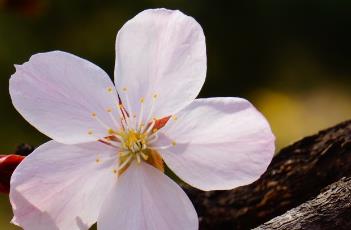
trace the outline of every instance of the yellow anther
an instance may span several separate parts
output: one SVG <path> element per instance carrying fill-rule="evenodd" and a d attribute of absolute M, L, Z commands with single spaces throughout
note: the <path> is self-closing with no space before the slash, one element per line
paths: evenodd
<path fill-rule="evenodd" d="M 94 112 L 92 113 L 91 114 L 92 117 L 96 117 L 98 115 Z"/>
<path fill-rule="evenodd" d="M 157 132 L 157 129 L 155 127 L 152 131 L 153 133 Z"/>
<path fill-rule="evenodd" d="M 93 131 L 92 130 L 88 130 L 88 135 L 92 135 L 93 133 Z"/>
<path fill-rule="evenodd" d="M 121 90 L 125 92 L 127 91 L 127 88 L 125 87 Z"/>
<path fill-rule="evenodd" d="M 100 159 L 98 157 L 96 160 L 96 163 L 100 163 Z"/>
<path fill-rule="evenodd" d="M 111 128 L 107 130 L 108 134 L 110 134 L 111 135 L 117 133 Z"/>
<path fill-rule="evenodd" d="M 143 96 L 140 100 L 140 103 L 144 103 L 144 99 Z"/>
<path fill-rule="evenodd" d="M 112 108 L 107 108 L 107 110 L 106 111 L 110 113 L 111 111 L 112 113 Z"/>
<path fill-rule="evenodd" d="M 158 94 L 154 94 L 153 97 L 155 100 L 158 96 Z"/>
<path fill-rule="evenodd" d="M 175 115 L 171 117 L 173 118 L 172 119 L 175 121 L 178 119 Z"/>
<path fill-rule="evenodd" d="M 113 88 L 112 87 L 108 87 L 107 90 L 110 94 L 113 90 Z"/>
<path fill-rule="evenodd" d="M 171 144 L 173 145 L 171 146 L 176 146 L 176 142 L 174 141 L 173 140 Z"/>
<path fill-rule="evenodd" d="M 114 169 L 111 171 L 115 174 L 117 174 L 117 170 L 115 169 Z"/>
<path fill-rule="evenodd" d="M 121 109 L 123 108 L 123 105 L 121 104 L 117 104 L 118 108 Z"/>

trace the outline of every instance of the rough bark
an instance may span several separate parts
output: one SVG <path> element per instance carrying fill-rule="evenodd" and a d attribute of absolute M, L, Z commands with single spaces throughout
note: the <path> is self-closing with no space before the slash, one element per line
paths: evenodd
<path fill-rule="evenodd" d="M 320 193 L 321 189 L 343 177 L 351 175 L 351 121 L 346 121 L 336 126 L 320 132 L 317 134 L 303 139 L 283 149 L 275 156 L 266 173 L 262 175 L 260 179 L 252 184 L 229 191 L 222 191 L 204 192 L 189 188 L 185 188 L 187 193 L 193 202 L 198 212 L 200 219 L 200 230 L 219 229 L 223 230 L 230 229 L 250 229 L 259 225 L 315 197 Z"/>
<path fill-rule="evenodd" d="M 351 230 L 351 177 L 348 178 L 344 178 L 327 187 L 323 192 L 314 199 L 307 202 L 295 208 L 290 210 L 284 214 L 275 218 L 264 224 L 254 229 L 255 230 L 309 230 L 335 229 L 342 230 Z"/>

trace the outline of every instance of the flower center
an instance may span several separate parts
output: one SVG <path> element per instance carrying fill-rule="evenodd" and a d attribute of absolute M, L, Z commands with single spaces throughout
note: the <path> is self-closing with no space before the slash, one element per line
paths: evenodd
<path fill-rule="evenodd" d="M 116 148 L 117 152 L 117 167 L 112 170 L 116 175 L 121 175 L 129 166 L 133 160 L 136 160 L 139 165 L 143 161 L 154 166 L 163 172 L 164 168 L 163 160 L 158 151 L 166 149 L 176 145 L 174 141 L 164 146 L 159 146 L 155 145 L 158 139 L 158 131 L 170 120 L 171 116 L 165 117 L 160 119 L 152 118 L 152 115 L 155 101 L 158 97 L 158 94 L 154 94 L 151 98 L 140 98 L 140 110 L 138 115 L 133 114 L 129 101 L 126 88 L 121 92 L 126 94 L 126 104 L 122 104 L 119 102 L 115 108 L 107 108 L 106 111 L 116 127 L 119 127 L 119 130 L 112 128 L 105 124 L 100 118 L 99 114 L 92 112 L 91 115 L 101 126 L 107 130 L 108 136 L 98 139 L 100 142 Z M 148 114 L 144 114 L 144 104 L 145 100 L 151 100 L 151 107 Z M 95 161 L 99 164 L 102 160 L 99 155 Z M 88 135 L 94 135 L 94 130 L 88 130 Z M 111 93 L 112 89 L 108 88 L 106 92 Z M 115 110 L 118 114 L 118 118 L 114 112 Z M 175 121 L 177 119 L 171 119 Z M 143 121 L 147 121 L 144 124 Z"/>
<path fill-rule="evenodd" d="M 142 151 L 146 149 L 147 145 L 146 144 L 146 135 L 141 133 L 139 133 L 133 130 L 130 130 L 125 133 L 123 133 L 121 134 L 123 142 L 122 145 L 124 149 L 128 149 L 129 151 L 133 153 L 137 153 Z"/>
<path fill-rule="evenodd" d="M 129 163 L 132 159 L 136 159 L 138 163 L 140 163 L 142 159 L 146 161 L 148 160 L 149 156 L 149 151 L 147 143 L 149 134 L 144 132 L 144 133 L 136 131 L 134 129 L 123 131 L 117 135 L 121 136 L 120 137 L 121 145 L 120 143 L 121 149 L 120 153 L 121 159 L 120 159 L 122 164 L 126 162 Z"/>

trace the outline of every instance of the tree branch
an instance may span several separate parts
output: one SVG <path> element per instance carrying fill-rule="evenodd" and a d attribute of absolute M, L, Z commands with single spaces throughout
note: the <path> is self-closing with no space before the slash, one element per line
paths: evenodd
<path fill-rule="evenodd" d="M 315 197 L 319 194 L 321 189 L 345 176 L 351 176 L 351 121 L 347 121 L 336 126 L 320 132 L 318 134 L 304 138 L 294 144 L 283 149 L 276 155 L 265 173 L 260 179 L 252 184 L 229 191 L 222 191 L 204 192 L 189 188 L 184 188 L 197 209 L 200 219 L 200 230 L 217 229 L 225 230 L 228 229 L 249 229 L 257 226 Z"/>
<path fill-rule="evenodd" d="M 255 230 L 292 230 L 311 229 L 309 230 L 318 229 L 330 229 L 347 230 L 351 229 L 351 177 L 347 178 L 344 178 L 329 186 L 319 195 L 314 199 L 303 204 L 285 213 L 254 229 Z"/>

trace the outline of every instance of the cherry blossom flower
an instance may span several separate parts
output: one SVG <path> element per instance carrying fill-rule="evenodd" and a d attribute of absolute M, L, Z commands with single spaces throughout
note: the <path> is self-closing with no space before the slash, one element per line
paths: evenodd
<path fill-rule="evenodd" d="M 76 230 L 87 229 L 96 222 L 99 230 L 125 229 L 130 230 L 193 230 L 198 229 L 198 219 L 195 209 L 182 189 L 164 174 L 164 163 L 177 175 L 188 184 L 202 190 L 226 190 L 253 182 L 266 170 L 274 151 L 274 137 L 266 120 L 247 100 L 239 98 L 219 98 L 195 99 L 204 83 L 207 65 L 205 39 L 201 26 L 192 18 L 178 11 L 155 9 L 143 11 L 125 24 L 117 34 L 116 47 L 115 87 L 105 72 L 95 65 L 74 55 L 59 51 L 40 53 L 32 56 L 28 62 L 18 66 L 10 81 L 10 93 L 14 106 L 25 119 L 40 131 L 53 139 L 39 147 L 20 164 L 12 176 L 10 198 L 14 212 L 13 222 L 27 230 L 49 229 Z"/>

